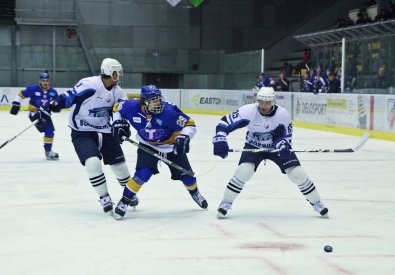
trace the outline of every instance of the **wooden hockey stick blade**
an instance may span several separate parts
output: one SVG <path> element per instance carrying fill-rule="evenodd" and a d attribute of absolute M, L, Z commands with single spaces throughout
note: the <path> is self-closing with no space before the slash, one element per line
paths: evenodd
<path fill-rule="evenodd" d="M 11 142 L 24 132 L 34 125 L 40 120 L 37 119 L 34 121 L 27 127 L 19 133 L 10 139 L 6 141 L 2 144 L 0 145 L 0 149 L 7 145 L 7 144 Z"/>
<path fill-rule="evenodd" d="M 195 177 L 199 177 L 204 175 L 208 173 L 215 168 L 216 164 L 214 164 L 214 165 L 209 168 L 209 169 L 204 172 L 201 173 L 197 175 L 195 175 Z"/>
<path fill-rule="evenodd" d="M 291 149 L 292 152 L 297 152 L 316 153 L 352 153 L 358 151 L 366 142 L 369 139 L 370 135 L 369 133 L 364 133 L 364 134 L 359 141 L 354 147 L 345 149 Z M 278 149 L 274 150 L 262 148 L 263 149 L 229 149 L 228 152 L 251 152 L 255 153 L 260 152 L 267 152 L 272 153 L 280 151 Z"/>

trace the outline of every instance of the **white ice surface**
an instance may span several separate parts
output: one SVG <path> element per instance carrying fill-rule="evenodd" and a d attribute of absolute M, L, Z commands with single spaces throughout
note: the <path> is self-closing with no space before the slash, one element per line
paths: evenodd
<path fill-rule="evenodd" d="M 0 150 L 0 274 L 209 274 L 395 274 L 395 156 L 395 142 L 370 139 L 357 153 L 298 153 L 299 159 L 321 195 L 323 201 L 329 209 L 329 219 L 321 218 L 306 201 L 297 188 L 272 162 L 262 164 L 233 204 L 233 208 L 223 220 L 216 219 L 216 211 L 228 182 L 237 166 L 240 153 L 232 153 L 224 160 L 212 154 L 212 138 L 220 116 L 192 114 L 199 130 L 191 143 L 191 150 L 188 155 L 194 171 L 198 174 L 217 164 L 212 171 L 198 178 L 199 189 L 208 201 L 208 210 L 201 210 L 191 198 L 181 182 L 171 180 L 167 166 L 162 163 L 159 174 L 153 177 L 139 192 L 140 204 L 135 212 L 129 210 L 123 220 L 117 221 L 103 213 L 96 193 L 91 186 L 84 167 L 80 165 L 71 142 L 70 131 L 67 126 L 68 112 L 53 115 L 56 130 L 53 150 L 59 153 L 61 159 L 57 162 L 45 161 L 42 137 L 33 127 Z M 358 142 L 359 137 L 295 128 L 293 148 L 350 148 Z M 30 124 L 25 111 L 15 116 L 0 111 L 0 144 L 14 136 Z M 121 197 L 122 191 L 109 167 L 105 165 L 104 170 L 112 198 L 117 203 Z M 130 172 L 134 172 L 137 147 L 125 142 L 123 146 Z M 235 149 L 243 147 L 245 128 L 232 133 L 228 138 L 230 147 Z M 324 252 L 325 244 L 333 247 L 333 253 Z"/>

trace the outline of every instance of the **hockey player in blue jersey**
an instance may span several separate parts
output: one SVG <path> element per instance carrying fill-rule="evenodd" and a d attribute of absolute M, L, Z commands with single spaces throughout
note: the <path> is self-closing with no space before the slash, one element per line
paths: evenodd
<path fill-rule="evenodd" d="M 121 146 L 112 136 L 110 120 L 113 105 L 120 100 L 127 100 L 126 94 L 117 84 L 123 74 L 123 69 L 121 64 L 116 59 L 106 58 L 102 61 L 100 75 L 81 79 L 73 88 L 61 94 L 58 98 L 51 102 L 50 107 L 51 111 L 58 112 L 64 108 L 72 108 L 70 112 L 68 125 L 71 129 L 71 137 L 74 148 L 81 163 L 85 168 L 92 186 L 99 196 L 99 201 L 105 213 L 113 214 L 113 203 L 109 194 L 106 179 L 102 169 L 101 159 L 105 165 L 109 165 L 112 171 L 116 176 L 119 183 L 123 188 L 131 176 L 130 175 Z M 40 108 L 37 114 L 37 118 L 41 121 L 48 119 L 50 115 L 46 110 Z M 137 197 L 130 201 L 132 206 L 136 206 L 138 202 Z"/>
<path fill-rule="evenodd" d="M 47 73 L 41 73 L 39 76 L 39 84 L 33 84 L 29 86 L 24 90 L 21 90 L 15 98 L 12 104 L 12 107 L 10 113 L 13 115 L 17 115 L 20 109 L 22 99 L 30 98 L 28 108 L 29 113 L 28 115 L 30 120 L 33 121 L 35 120 L 35 115 L 37 111 L 40 107 L 49 108 L 50 102 L 58 97 L 58 94 L 56 90 L 50 86 L 50 75 Z M 51 118 L 48 118 L 45 123 L 41 125 L 35 124 L 37 129 L 40 133 L 44 133 L 44 145 L 45 155 L 47 160 L 59 160 L 59 155 L 52 151 L 52 147 L 53 143 L 55 129 Z"/>
<path fill-rule="evenodd" d="M 196 132 L 196 127 L 193 119 L 186 115 L 175 105 L 169 102 L 165 101 L 160 90 L 155 85 L 143 86 L 141 90 L 140 100 L 124 100 L 115 104 L 113 110 L 113 136 L 119 143 L 123 142 L 122 136 L 130 137 L 129 122 L 137 131 L 136 137 L 142 147 L 143 146 L 156 153 L 162 154 L 171 161 L 187 170 L 192 171 L 187 155 L 190 141 L 194 136 Z M 139 148 L 137 152 L 137 161 L 134 176 L 128 181 L 124 190 L 122 198 L 115 209 L 115 219 L 121 218 L 125 215 L 129 202 L 135 198 L 137 193 L 144 184 L 149 181 L 152 175 L 159 173 L 157 166 L 159 159 Z M 206 209 L 209 205 L 198 189 L 196 178 L 188 175 L 168 165 L 170 169 L 173 180 L 181 180 L 185 187 L 189 192 L 193 199 L 201 208 Z"/>
<path fill-rule="evenodd" d="M 227 185 L 223 199 L 218 208 L 217 217 L 222 219 L 231 208 L 234 201 L 241 191 L 248 180 L 250 180 L 256 170 L 262 161 L 267 159 L 273 161 L 280 169 L 282 173 L 286 174 L 291 181 L 296 184 L 301 192 L 313 207 L 313 209 L 323 216 L 327 216 L 328 210 L 322 202 L 319 194 L 316 188 L 305 172 L 294 152 L 291 151 L 292 145 L 292 134 L 293 130 L 291 118 L 285 108 L 275 104 L 275 94 L 273 88 L 269 87 L 264 87 L 257 93 L 257 103 L 245 105 L 234 112 L 223 117 L 216 128 L 216 134 L 213 139 L 214 150 L 214 154 L 223 158 L 227 157 L 229 148 L 226 138 L 227 135 L 236 130 L 247 126 L 248 130 L 245 141 L 244 149 L 279 149 L 278 153 L 263 152 L 259 153 L 255 152 L 243 152 L 240 158 L 239 165 L 230 181 Z"/>

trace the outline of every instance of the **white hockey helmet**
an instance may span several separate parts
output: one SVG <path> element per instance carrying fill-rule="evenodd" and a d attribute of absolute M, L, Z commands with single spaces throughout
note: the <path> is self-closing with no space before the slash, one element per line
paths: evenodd
<path fill-rule="evenodd" d="M 260 101 L 271 101 L 273 105 L 275 101 L 275 96 L 274 89 L 271 87 L 262 87 L 257 94 L 257 100 Z"/>
<path fill-rule="evenodd" d="M 122 66 L 117 60 L 110 58 L 106 58 L 102 61 L 101 68 L 101 74 L 102 74 L 113 77 L 113 72 L 116 72 L 117 74 L 117 78 L 115 79 L 111 78 L 115 81 L 118 81 L 121 75 L 122 77 L 123 73 L 123 69 Z"/>

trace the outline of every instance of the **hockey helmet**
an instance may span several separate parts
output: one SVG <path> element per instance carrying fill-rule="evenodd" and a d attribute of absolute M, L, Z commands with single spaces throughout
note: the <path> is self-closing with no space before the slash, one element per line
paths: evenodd
<path fill-rule="evenodd" d="M 121 75 L 122 76 L 123 74 L 123 70 L 122 66 L 117 60 L 110 58 L 106 58 L 102 61 L 101 68 L 101 74 L 109 76 L 115 81 L 118 81 Z M 115 72 L 117 73 L 117 77 L 115 80 L 113 77 L 113 72 Z"/>
<path fill-rule="evenodd" d="M 48 73 L 44 72 L 45 73 L 41 73 L 39 76 L 40 81 L 42 79 L 50 79 L 50 75 Z"/>
<path fill-rule="evenodd" d="M 257 94 L 257 100 L 260 101 L 271 101 L 273 105 L 275 101 L 275 96 L 274 89 L 271 87 L 262 87 Z"/>
<path fill-rule="evenodd" d="M 147 110 L 155 114 L 160 114 L 163 110 L 165 105 L 163 96 L 162 95 L 160 90 L 154 85 L 147 85 L 149 86 L 144 86 L 142 87 L 140 97 L 144 100 Z M 156 103 L 152 101 L 159 100 L 159 105 Z"/>

